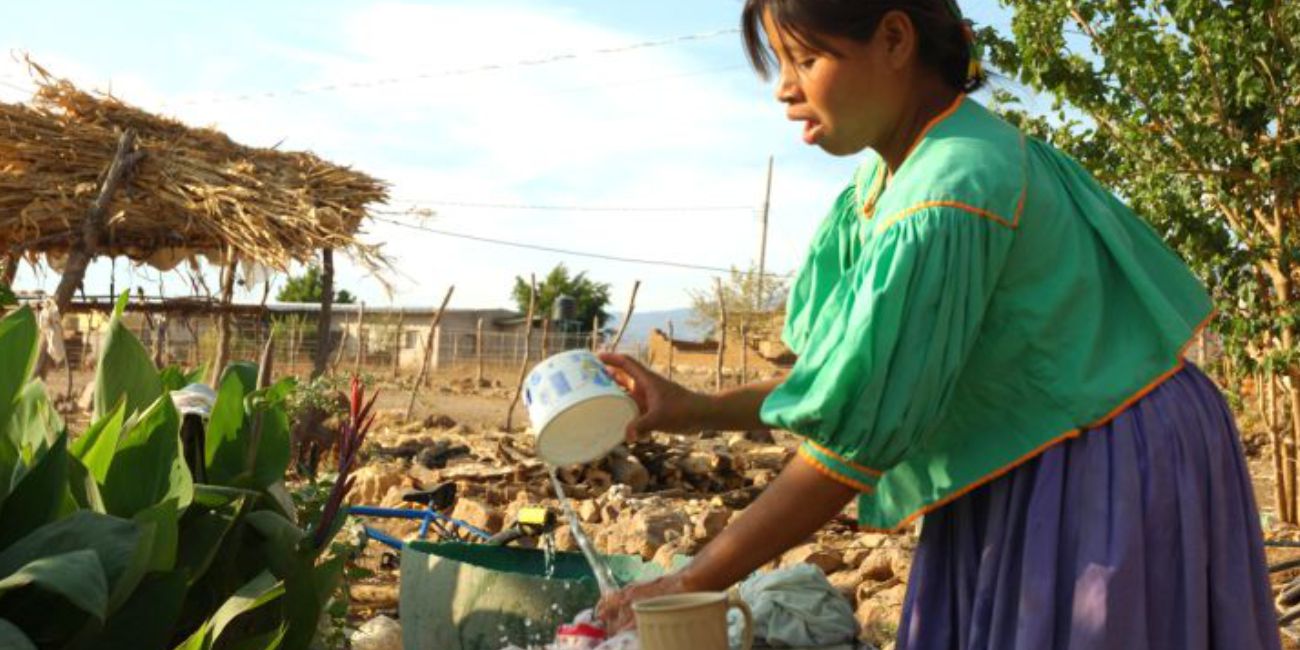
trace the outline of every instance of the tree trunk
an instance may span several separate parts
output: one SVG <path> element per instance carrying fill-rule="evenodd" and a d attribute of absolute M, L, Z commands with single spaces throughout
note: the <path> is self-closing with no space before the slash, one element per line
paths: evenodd
<path fill-rule="evenodd" d="M 322 301 L 317 321 L 317 344 L 313 361 L 313 370 L 310 376 L 314 379 L 324 374 L 328 366 L 331 352 L 331 327 L 334 290 L 333 288 L 334 274 L 333 252 L 331 248 L 322 249 L 321 296 Z"/>
<path fill-rule="evenodd" d="M 527 375 L 528 370 L 531 335 L 537 290 L 535 276 L 530 276 L 530 297 L 525 326 L 524 357 L 513 398 L 507 412 L 505 431 L 509 432 L 513 431 L 513 415 L 520 398 Z"/>
<path fill-rule="evenodd" d="M 416 380 L 412 386 L 408 404 L 405 414 L 405 420 L 409 421 L 413 414 L 417 394 L 424 382 L 432 354 L 436 334 L 443 314 L 454 292 L 454 284 L 448 290 L 438 310 L 431 321 L 423 357 Z"/>
<path fill-rule="evenodd" d="M 218 315 L 218 343 L 213 367 L 210 373 L 210 382 L 211 386 L 217 386 L 223 371 L 230 359 L 230 347 L 232 336 L 232 314 L 228 308 L 232 301 L 236 270 L 236 261 L 233 249 L 229 249 L 226 256 L 226 265 L 222 271 L 220 304 L 223 308 Z"/>

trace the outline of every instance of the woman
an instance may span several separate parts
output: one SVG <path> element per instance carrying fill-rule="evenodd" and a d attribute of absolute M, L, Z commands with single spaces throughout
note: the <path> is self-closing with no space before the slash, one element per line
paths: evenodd
<path fill-rule="evenodd" d="M 898 634 L 898 650 L 925 648 L 1279 648 L 1254 500 L 1231 414 L 1216 387 L 1182 356 L 1184 349 L 1211 317 L 1211 303 L 1201 285 L 1149 227 L 1070 159 L 1043 143 L 1028 138 L 965 95 L 981 84 L 969 28 L 948 0 L 746 0 L 742 19 L 749 56 L 760 73 L 779 65 L 777 98 L 803 127 L 803 140 L 836 156 L 865 154 L 865 162 L 822 224 L 791 290 L 783 338 L 799 359 L 784 381 L 755 384 L 715 396 L 697 395 L 616 354 L 604 357 L 642 406 L 628 433 L 779 426 L 806 437 L 797 457 L 749 509 L 680 572 L 602 600 L 600 614 L 614 628 L 631 625 L 630 604 L 643 598 L 680 592 L 725 589 L 812 534 L 856 497 L 863 527 L 897 532 L 925 515 Z"/>

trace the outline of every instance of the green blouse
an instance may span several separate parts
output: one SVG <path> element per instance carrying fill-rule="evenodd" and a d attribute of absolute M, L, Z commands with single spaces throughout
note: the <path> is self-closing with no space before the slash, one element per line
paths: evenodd
<path fill-rule="evenodd" d="M 867 161 L 821 225 L 791 290 L 783 339 L 799 358 L 787 379 L 763 402 L 762 420 L 805 436 L 799 458 L 860 492 L 859 519 L 868 529 L 895 530 L 1042 452 L 1051 445 L 1106 422 L 1182 367 L 1182 351 L 1213 311 L 1204 288 L 1158 235 L 1071 159 L 1042 142 L 1030 139 L 964 95 L 928 127 L 891 180 L 879 157 Z"/>

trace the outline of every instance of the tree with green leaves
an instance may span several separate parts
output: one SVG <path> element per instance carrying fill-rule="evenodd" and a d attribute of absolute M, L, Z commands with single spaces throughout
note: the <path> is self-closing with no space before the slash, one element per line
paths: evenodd
<path fill-rule="evenodd" d="M 1236 386 L 1245 375 L 1254 375 L 1256 390 L 1274 391 L 1287 378 L 1286 395 L 1292 415 L 1289 435 L 1283 435 L 1283 417 L 1272 434 L 1278 475 L 1278 512 L 1284 520 L 1297 521 L 1296 448 L 1300 435 L 1300 323 L 1300 97 L 1300 3 L 1271 0 L 1137 0 L 1119 3 L 1109 0 L 1001 0 L 1014 11 L 1011 39 L 986 29 L 980 36 L 990 47 L 992 62 L 1003 73 L 1055 98 L 1054 116 L 1030 116 L 1011 102 L 1003 113 L 1031 132 L 1067 151 L 1143 215 L 1185 258 L 1211 289 L 1220 313 L 1215 326 L 1225 345 L 1228 384 Z M 1005 91 L 998 96 L 1005 104 L 1011 97 Z"/>
<path fill-rule="evenodd" d="M 785 277 L 768 274 L 760 281 L 757 265 L 752 265 L 745 271 L 733 266 L 728 276 L 722 283 L 722 293 L 728 316 L 728 333 L 737 337 L 743 324 L 750 337 L 772 337 L 776 332 L 769 331 L 774 327 L 779 327 L 779 320 L 773 320 L 773 312 L 783 306 L 788 292 L 788 281 Z M 687 321 L 693 327 L 707 332 L 709 337 L 716 339 L 720 313 L 718 293 L 716 282 L 706 288 L 688 291 L 691 301 L 691 315 Z"/>
<path fill-rule="evenodd" d="M 590 332 L 592 322 L 598 319 L 602 328 L 609 317 L 606 308 L 610 303 L 611 285 L 594 281 L 587 277 L 586 272 L 572 274 L 564 264 L 558 264 L 547 276 L 538 283 L 537 292 L 536 314 L 550 316 L 556 299 L 561 296 L 569 296 L 575 300 L 575 319 L 579 325 L 579 331 Z M 512 292 L 512 297 L 522 313 L 528 310 L 530 296 L 530 287 L 527 279 L 517 276 Z"/>
<path fill-rule="evenodd" d="M 291 276 L 277 294 L 277 301 L 287 303 L 322 303 L 322 290 L 321 271 L 318 265 L 313 264 L 308 266 L 303 274 L 298 276 Z M 351 304 L 356 302 L 356 297 L 346 290 L 340 290 L 335 293 L 334 303 L 339 304 Z"/>

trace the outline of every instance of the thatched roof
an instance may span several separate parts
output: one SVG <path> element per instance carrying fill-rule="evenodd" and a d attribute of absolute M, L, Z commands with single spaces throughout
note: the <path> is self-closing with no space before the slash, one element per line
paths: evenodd
<path fill-rule="evenodd" d="M 123 129 L 133 129 L 144 157 L 111 204 L 101 254 L 130 257 L 166 269 L 197 253 L 219 262 L 228 247 L 239 257 L 283 269 L 291 260 L 308 261 L 323 247 L 345 250 L 373 268 L 381 260 L 376 249 L 354 239 L 368 205 L 387 200 L 387 183 L 347 167 L 331 164 L 310 153 L 282 151 L 242 146 L 216 130 L 190 127 L 128 105 L 109 95 L 91 95 L 36 68 L 38 91 L 28 104 L 0 104 L 0 253 L 47 254 L 53 261 L 65 254 L 97 192 Z"/>

